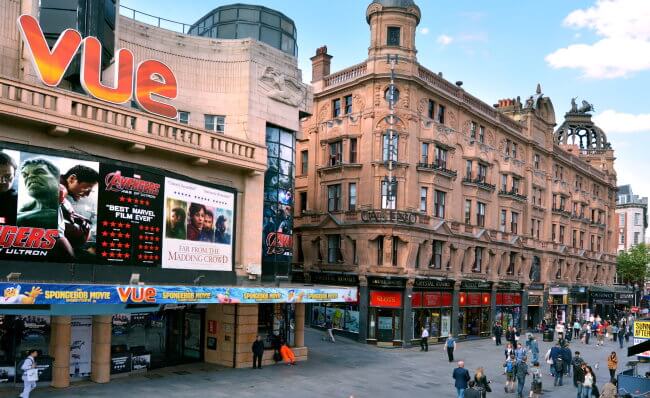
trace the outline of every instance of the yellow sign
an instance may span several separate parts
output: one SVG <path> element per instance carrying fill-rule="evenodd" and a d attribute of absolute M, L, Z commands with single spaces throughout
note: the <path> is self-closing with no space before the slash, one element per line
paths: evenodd
<path fill-rule="evenodd" d="M 643 322 L 639 321 L 635 321 L 634 324 L 634 337 L 637 338 L 641 338 L 650 339 L 650 322 L 646 321 Z"/>

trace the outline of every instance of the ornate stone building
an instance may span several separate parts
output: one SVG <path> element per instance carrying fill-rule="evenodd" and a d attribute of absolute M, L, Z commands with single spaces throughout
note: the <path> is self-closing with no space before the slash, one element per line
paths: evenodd
<path fill-rule="evenodd" d="M 297 144 L 294 280 L 358 284 L 360 288 L 359 306 L 314 306 L 308 316 L 316 325 L 329 316 L 334 317 L 335 326 L 372 343 L 408 344 L 426 326 L 435 340 L 451 333 L 463 336 L 487 336 L 494 321 L 525 328 L 535 327 L 544 318 L 564 321 L 587 315 L 589 287 L 612 284 L 615 272 L 616 232 L 614 154 L 603 132 L 591 123 L 591 104 L 573 105 L 558 132 L 554 107 L 539 86 L 527 100 L 505 99 L 492 106 L 464 91 L 461 81 L 454 84 L 416 62 L 415 34 L 421 11 L 412 0 L 374 0 L 365 13 L 372 37 L 366 61 L 335 73 L 330 73 L 331 56 L 323 46 L 313 58 L 314 115 L 302 121 L 302 138 Z"/>

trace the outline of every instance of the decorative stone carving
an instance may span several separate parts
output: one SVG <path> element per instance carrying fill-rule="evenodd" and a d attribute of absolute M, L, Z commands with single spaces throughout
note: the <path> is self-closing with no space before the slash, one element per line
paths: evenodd
<path fill-rule="evenodd" d="M 423 115 L 428 108 L 428 98 L 423 98 L 418 101 L 417 110 L 419 114 Z"/>
<path fill-rule="evenodd" d="M 327 103 L 323 106 L 322 106 L 318 114 L 318 122 L 322 122 L 328 119 L 328 117 L 330 110 L 329 103 Z"/>
<path fill-rule="evenodd" d="M 268 97 L 277 101 L 293 106 L 298 106 L 306 100 L 306 86 L 302 83 L 293 78 L 288 76 L 270 66 L 265 69 L 264 74 L 259 78 L 260 86 L 267 90 Z"/>
<path fill-rule="evenodd" d="M 365 109 L 365 101 L 363 97 L 357 94 L 354 94 L 353 97 L 353 104 L 355 107 L 359 112 L 363 112 Z"/>
<path fill-rule="evenodd" d="M 457 126 L 457 120 L 455 112 L 451 111 L 448 111 L 448 118 L 447 116 L 448 121 L 448 125 L 454 128 Z"/>

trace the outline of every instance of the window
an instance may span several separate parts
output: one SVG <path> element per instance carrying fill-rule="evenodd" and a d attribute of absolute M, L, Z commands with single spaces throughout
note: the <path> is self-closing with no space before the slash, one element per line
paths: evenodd
<path fill-rule="evenodd" d="M 478 165 L 478 182 L 485 183 L 486 181 L 488 167 L 484 164 L 480 163 Z"/>
<path fill-rule="evenodd" d="M 421 163 L 426 164 L 428 164 L 428 158 L 429 144 L 427 143 L 422 143 L 421 146 Z"/>
<path fill-rule="evenodd" d="M 342 163 L 342 141 L 338 141 L 329 143 L 329 166 L 334 166 L 338 165 Z"/>
<path fill-rule="evenodd" d="M 475 260 L 472 268 L 472 272 L 479 273 L 481 272 L 482 265 L 483 249 L 482 247 L 475 247 Z"/>
<path fill-rule="evenodd" d="M 328 263 L 335 263 L 343 261 L 342 254 L 340 249 L 341 241 L 341 235 L 328 235 L 328 255 L 327 257 Z"/>
<path fill-rule="evenodd" d="M 580 231 L 580 249 L 584 249 L 584 237 L 585 233 L 584 231 Z"/>
<path fill-rule="evenodd" d="M 639 242 L 640 232 L 634 232 L 634 239 L 633 244 L 635 245 L 639 244 Z"/>
<path fill-rule="evenodd" d="M 434 240 L 432 244 L 432 255 L 429 267 L 436 269 L 441 269 L 442 262 L 443 242 L 441 241 Z"/>
<path fill-rule="evenodd" d="M 572 232 L 572 247 L 577 247 L 577 233 L 578 231 L 574 229 Z"/>
<path fill-rule="evenodd" d="M 435 192 L 434 205 L 434 212 L 435 212 L 434 216 L 440 218 L 444 218 L 445 214 L 445 208 L 446 192 L 436 190 Z"/>
<path fill-rule="evenodd" d="M 184 111 L 178 111 L 178 122 L 184 124 L 189 124 L 190 116 L 190 112 Z"/>
<path fill-rule="evenodd" d="M 519 194 L 520 182 L 521 182 L 520 178 L 513 177 L 512 180 L 512 192 L 516 194 Z"/>
<path fill-rule="evenodd" d="M 534 234 L 532 235 L 538 239 L 540 238 L 540 232 L 542 228 L 542 220 L 535 219 L 533 220 L 533 224 L 534 230 L 533 228 Z"/>
<path fill-rule="evenodd" d="M 509 257 L 509 264 L 507 270 L 507 275 L 514 275 L 515 273 L 516 259 L 517 253 L 513 252 L 510 252 Z"/>
<path fill-rule="evenodd" d="M 620 213 L 619 216 L 619 227 L 624 227 L 625 225 L 625 213 Z"/>
<path fill-rule="evenodd" d="M 466 178 L 469 180 L 473 179 L 472 178 L 472 161 L 470 160 L 466 160 Z"/>
<path fill-rule="evenodd" d="M 625 244 L 625 236 L 623 232 L 621 232 L 619 238 L 620 238 L 619 241 L 621 245 Z"/>
<path fill-rule="evenodd" d="M 435 113 L 435 103 L 433 100 L 429 100 L 428 103 L 428 116 L 430 119 L 434 119 Z"/>
<path fill-rule="evenodd" d="M 501 232 L 505 232 L 506 228 L 507 216 L 507 210 L 503 209 L 502 208 L 500 212 L 499 229 Z"/>
<path fill-rule="evenodd" d="M 501 190 L 505 192 L 506 190 L 507 192 L 507 176 L 506 174 L 502 174 L 501 177 Z"/>
<path fill-rule="evenodd" d="M 565 226 L 560 225 L 559 230 L 559 243 L 564 244 L 565 240 Z"/>
<path fill-rule="evenodd" d="M 398 139 L 399 137 L 397 133 L 393 132 L 392 137 L 392 143 L 390 140 L 390 134 L 383 134 L 383 155 L 382 160 L 386 162 L 387 161 L 398 161 Z"/>
<path fill-rule="evenodd" d="M 341 100 L 339 99 L 334 99 L 332 102 L 332 107 L 333 111 L 332 116 L 335 118 L 341 115 Z"/>
<path fill-rule="evenodd" d="M 470 124 L 470 138 L 472 141 L 476 140 L 477 127 L 477 123 L 473 121 L 471 121 Z"/>
<path fill-rule="evenodd" d="M 330 212 L 337 211 L 341 211 L 341 186 L 342 185 L 338 184 L 328 186 L 328 211 Z"/>
<path fill-rule="evenodd" d="M 537 169 L 537 171 L 540 167 L 540 155 L 538 154 L 534 154 L 533 163 L 534 169 Z"/>
<path fill-rule="evenodd" d="M 357 250 L 357 244 L 356 240 L 352 240 L 352 245 L 353 259 L 353 263 L 354 265 L 358 265 L 359 261 Z"/>
<path fill-rule="evenodd" d="M 307 192 L 305 191 L 299 193 L 300 207 L 301 212 L 304 212 L 308 210 L 307 203 Z"/>
<path fill-rule="evenodd" d="M 479 143 L 484 143 L 485 137 L 485 127 L 481 125 L 480 127 L 479 125 L 479 132 L 478 139 Z"/>
<path fill-rule="evenodd" d="M 558 195 L 556 194 L 552 194 L 552 206 L 554 210 L 557 209 L 559 209 L 559 204 L 557 203 L 557 199 Z"/>
<path fill-rule="evenodd" d="M 541 207 L 542 205 L 543 200 L 542 199 L 544 195 L 543 193 L 543 189 L 539 188 L 533 187 L 533 200 L 532 204 L 537 205 Z"/>
<path fill-rule="evenodd" d="M 393 267 L 398 265 L 398 252 L 399 240 L 397 237 L 393 237 L 392 240 L 392 250 L 391 257 Z"/>
<path fill-rule="evenodd" d="M 511 231 L 513 234 L 517 234 L 518 232 L 518 223 L 519 213 L 515 212 L 511 212 Z"/>
<path fill-rule="evenodd" d="M 517 154 L 517 144 L 513 142 L 512 144 L 512 148 L 511 152 L 512 158 L 515 158 L 516 160 Z"/>
<path fill-rule="evenodd" d="M 508 139 L 506 139 L 505 144 L 505 154 L 506 156 L 510 156 L 511 141 Z"/>
<path fill-rule="evenodd" d="M 472 201 L 470 200 L 465 200 L 464 217 L 465 224 L 471 224 L 471 211 Z"/>
<path fill-rule="evenodd" d="M 428 191 L 427 187 L 421 187 L 420 196 L 420 211 L 422 212 L 426 212 L 427 208 L 427 191 Z"/>
<path fill-rule="evenodd" d="M 590 235 L 590 250 L 593 251 L 595 250 L 595 237 L 594 235 Z"/>
<path fill-rule="evenodd" d="M 303 150 L 302 152 L 301 150 L 301 175 L 307 175 L 308 173 L 308 152 L 307 150 Z"/>
<path fill-rule="evenodd" d="M 566 208 L 566 197 L 561 195 L 560 198 L 560 210 L 564 211 Z"/>
<path fill-rule="evenodd" d="M 396 181 L 391 184 L 387 181 L 382 181 L 381 183 L 382 209 L 395 209 L 396 207 L 397 183 Z"/>
<path fill-rule="evenodd" d="M 556 242 L 556 234 L 557 226 L 556 224 L 552 224 L 552 234 L 551 238 L 552 242 Z"/>
<path fill-rule="evenodd" d="M 351 114 L 352 112 L 352 95 L 348 95 L 344 97 L 345 110 L 345 114 Z"/>
<path fill-rule="evenodd" d="M 418 269 L 420 264 L 420 258 L 421 244 L 418 244 L 417 247 L 416 256 L 415 261 L 414 268 Z"/>
<path fill-rule="evenodd" d="M 559 260 L 558 262 L 558 266 L 555 277 L 557 278 L 555 279 L 561 279 L 563 266 L 564 264 L 564 260 Z"/>
<path fill-rule="evenodd" d="M 357 138 L 351 138 L 349 142 L 349 163 L 357 163 Z"/>
<path fill-rule="evenodd" d="M 634 216 L 634 225 L 636 226 L 640 226 L 641 224 L 641 214 L 639 213 L 635 213 Z"/>
<path fill-rule="evenodd" d="M 401 28 L 399 27 L 390 27 L 390 25 L 387 29 L 387 45 L 390 46 L 400 46 L 400 38 Z"/>
<path fill-rule="evenodd" d="M 477 226 L 484 227 L 485 223 L 485 216 L 486 204 L 481 202 L 477 202 Z"/>
<path fill-rule="evenodd" d="M 445 106 L 439 104 L 438 106 L 437 119 L 436 121 L 441 124 L 444 124 L 445 120 Z"/>
<path fill-rule="evenodd" d="M 205 115 L 205 129 L 209 131 L 220 133 L 225 133 L 225 116 L 211 115 Z"/>
<path fill-rule="evenodd" d="M 601 237 L 597 237 L 597 252 L 600 252 L 601 250 L 602 239 Z"/>
<path fill-rule="evenodd" d="M 348 210 L 351 211 L 357 210 L 356 209 L 357 196 L 356 183 L 349 183 L 348 186 Z"/>
<path fill-rule="evenodd" d="M 380 235 L 377 239 L 377 264 L 381 266 L 382 264 L 383 266 L 384 250 L 384 237 Z"/>
<path fill-rule="evenodd" d="M 447 150 L 437 145 L 436 144 L 435 151 L 435 163 L 437 167 L 443 169 L 447 169 Z"/>

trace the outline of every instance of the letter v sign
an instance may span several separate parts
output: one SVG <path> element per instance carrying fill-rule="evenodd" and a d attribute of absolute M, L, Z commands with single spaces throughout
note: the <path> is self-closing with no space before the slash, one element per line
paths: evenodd
<path fill-rule="evenodd" d="M 67 29 L 62 33 L 51 51 L 42 32 L 37 20 L 33 17 L 29 15 L 21 15 L 18 20 L 20 30 L 27 47 L 31 53 L 35 71 L 43 83 L 49 86 L 56 87 L 61 81 L 64 74 L 81 44 L 82 38 L 78 32 L 72 29 Z"/>

